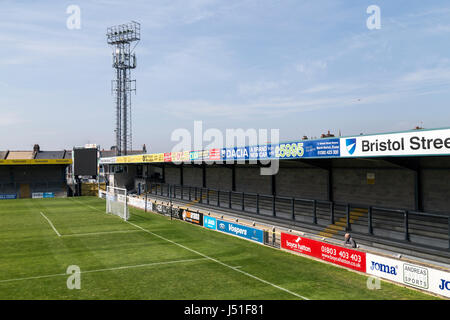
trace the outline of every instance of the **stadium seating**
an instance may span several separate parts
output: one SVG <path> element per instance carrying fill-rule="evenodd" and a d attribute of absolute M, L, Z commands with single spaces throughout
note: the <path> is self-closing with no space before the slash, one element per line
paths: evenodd
<path fill-rule="evenodd" d="M 310 199 L 304 199 L 281 197 L 269 195 L 218 190 L 189 186 L 172 185 L 161 183 L 153 183 L 148 186 L 148 193 L 163 199 L 173 198 L 188 203 L 211 208 L 219 208 L 240 215 L 255 217 L 267 221 L 275 222 L 289 226 L 299 226 L 309 228 L 319 234 L 330 237 L 341 238 L 345 232 L 350 231 L 365 242 L 376 243 L 383 245 L 390 245 L 426 252 L 440 253 L 448 257 L 450 243 L 449 238 L 449 224 L 450 216 L 445 214 L 432 214 L 421 212 L 409 211 L 393 208 L 382 208 L 357 204 L 340 203 Z"/>

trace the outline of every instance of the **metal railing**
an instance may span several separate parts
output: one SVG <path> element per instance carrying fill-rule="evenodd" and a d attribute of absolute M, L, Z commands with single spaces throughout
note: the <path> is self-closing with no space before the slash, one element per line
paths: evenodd
<path fill-rule="evenodd" d="M 338 221 L 340 226 L 344 225 L 343 230 L 388 239 L 420 244 L 439 249 L 450 250 L 450 214 L 439 214 L 387 208 L 360 204 L 342 203 L 334 201 L 278 196 L 263 194 L 206 188 L 182 185 L 172 185 L 161 183 L 149 183 L 147 192 L 160 196 L 198 203 L 203 205 L 219 207 L 256 215 L 263 218 L 268 217 L 286 221 L 291 221 L 326 227 L 333 225 Z M 430 244 L 436 241 L 440 241 L 440 245 Z"/>

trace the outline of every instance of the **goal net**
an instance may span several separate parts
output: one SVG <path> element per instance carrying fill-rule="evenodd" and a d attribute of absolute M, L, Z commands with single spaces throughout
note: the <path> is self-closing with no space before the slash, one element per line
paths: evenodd
<path fill-rule="evenodd" d="M 129 219 L 129 213 L 127 201 L 127 190 L 123 188 L 119 188 L 115 187 L 107 186 L 106 199 L 106 213 L 117 215 L 126 221 Z"/>

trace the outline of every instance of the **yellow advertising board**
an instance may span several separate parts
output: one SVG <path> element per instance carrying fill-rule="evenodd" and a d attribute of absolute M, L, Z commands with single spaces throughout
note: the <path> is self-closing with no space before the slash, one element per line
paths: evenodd
<path fill-rule="evenodd" d="M 100 160 L 100 163 L 112 163 L 116 164 L 133 163 L 147 163 L 164 162 L 164 153 L 157 153 L 155 154 L 138 155 L 126 156 L 120 156 L 115 158 L 115 161 L 110 161 L 110 159 L 107 160 L 109 161 L 104 161 Z"/>
<path fill-rule="evenodd" d="M 65 165 L 72 164 L 72 159 L 12 159 L 8 160 L 0 160 L 0 165 Z"/>
<path fill-rule="evenodd" d="M 164 162 L 164 153 L 155 153 L 157 154 L 152 154 L 144 155 L 143 158 L 143 162 Z"/>

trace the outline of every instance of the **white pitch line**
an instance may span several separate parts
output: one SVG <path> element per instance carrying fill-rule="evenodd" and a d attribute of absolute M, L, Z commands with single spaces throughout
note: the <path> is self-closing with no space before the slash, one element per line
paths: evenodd
<path fill-rule="evenodd" d="M 162 262 L 158 262 L 146 264 L 135 265 L 129 266 L 125 266 L 109 268 L 99 269 L 84 271 L 80 271 L 80 275 L 81 274 L 110 271 L 121 270 L 133 268 L 137 268 L 153 266 L 179 263 L 192 262 L 197 261 L 206 260 L 206 258 L 199 258 L 195 259 L 178 260 Z M 0 280 L 0 283 L 29 280 L 46 278 L 62 276 L 66 276 L 69 274 L 63 273 L 59 274 L 56 274 L 37 276 L 22 278 L 8 279 L 4 280 Z"/>
<path fill-rule="evenodd" d="M 56 229 L 50 220 L 41 212 L 40 213 L 49 223 L 52 228 L 59 237 L 61 237 L 61 235 Z"/>
<path fill-rule="evenodd" d="M 236 267 L 231 266 L 197 251 L 166 238 L 141 227 L 128 221 L 125 221 L 128 223 L 144 231 L 161 239 L 171 243 L 191 252 L 195 253 L 203 257 L 235 271 L 243 274 L 256 280 L 276 288 L 280 290 L 288 293 L 304 300 L 309 300 L 309 299 L 296 293 L 265 280 L 255 276 L 249 273 L 240 270 Z"/>
<path fill-rule="evenodd" d="M 245 275 L 261 282 L 267 284 L 280 290 L 288 293 L 304 300 L 310 300 L 305 297 L 279 286 L 257 277 L 253 275 L 238 269 L 235 267 L 226 264 L 220 261 L 205 255 L 197 251 L 175 242 L 169 239 L 167 239 L 150 231 L 128 221 L 124 221 L 142 230 L 159 238 L 169 242 L 187 250 L 197 254 L 205 258 L 215 262 Z M 99 211 L 99 209 L 93 208 Z"/>
<path fill-rule="evenodd" d="M 104 212 L 99 209 L 92 206 L 88 204 L 86 204 L 72 198 L 71 199 L 71 200 L 77 203 L 81 204 L 97 211 Z"/>
<path fill-rule="evenodd" d="M 104 234 L 109 234 L 122 233 L 141 232 L 143 231 L 139 230 L 124 230 L 122 231 L 112 231 L 98 232 L 88 233 L 70 234 L 65 234 L 60 236 L 64 237 L 68 237 L 83 236 L 97 235 Z"/>

